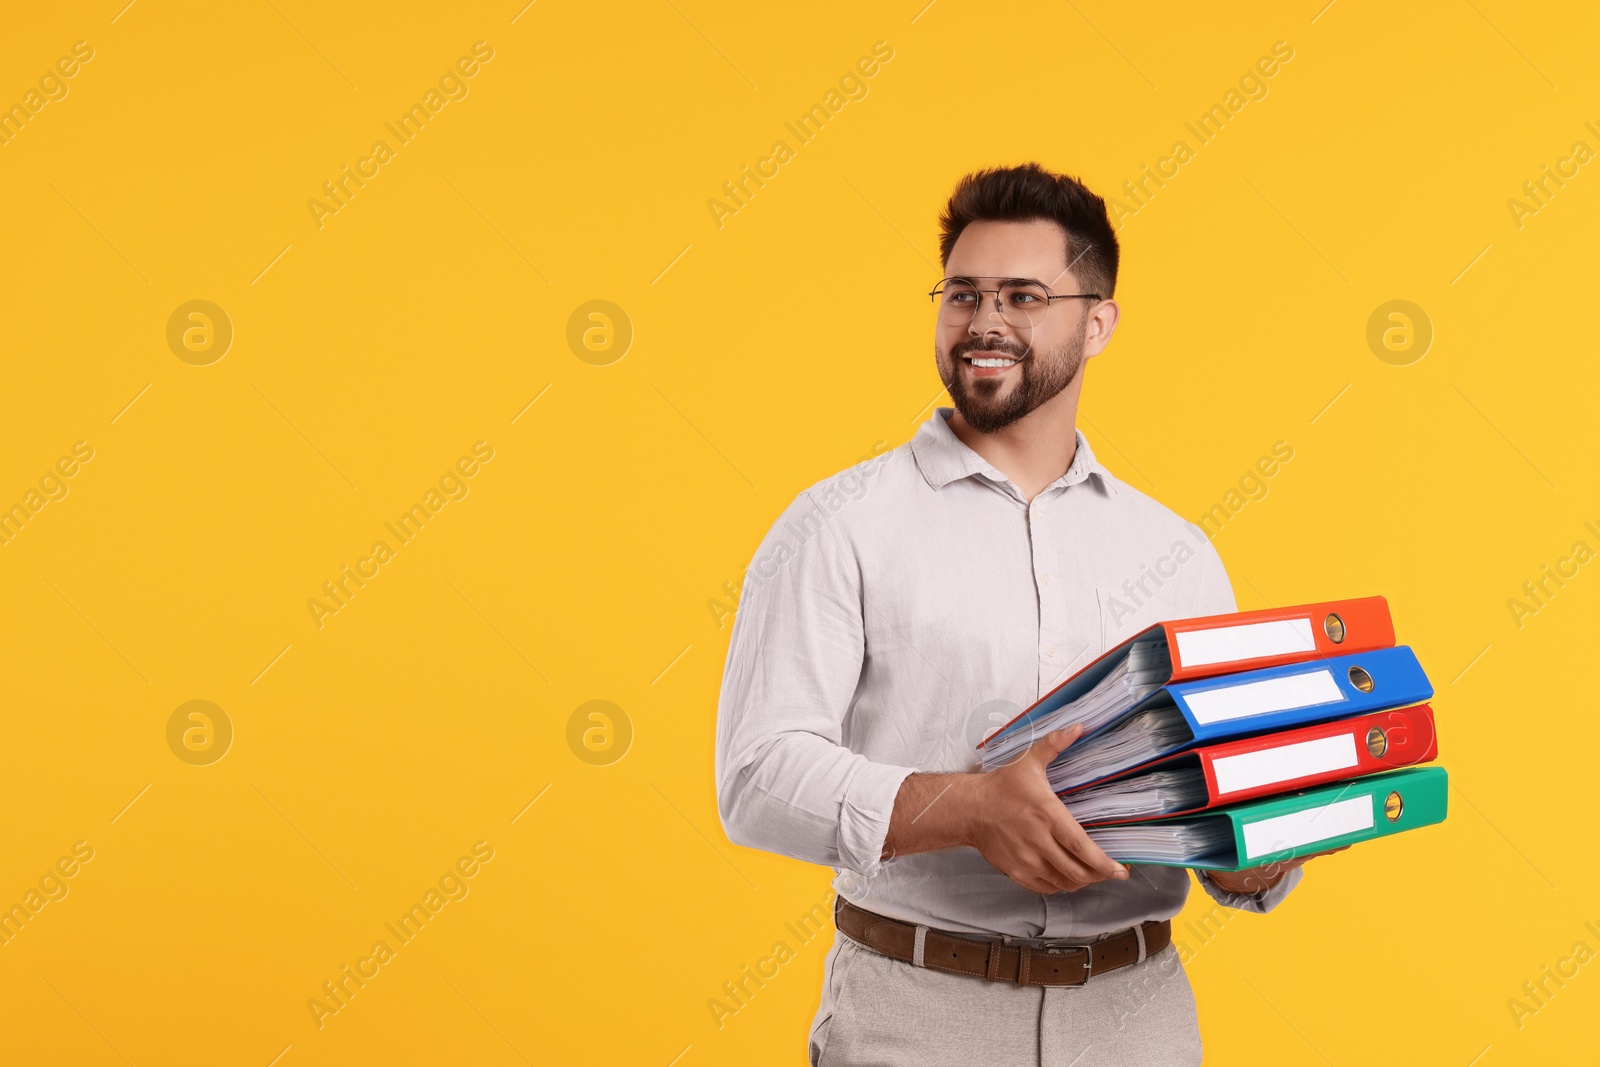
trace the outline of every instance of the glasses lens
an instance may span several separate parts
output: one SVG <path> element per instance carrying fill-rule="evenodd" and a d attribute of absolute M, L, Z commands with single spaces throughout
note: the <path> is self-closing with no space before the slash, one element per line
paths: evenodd
<path fill-rule="evenodd" d="M 947 281 L 938 296 L 940 321 L 946 325 L 961 326 L 971 321 L 975 309 L 981 301 L 982 297 L 973 284 L 962 281 Z"/>
<path fill-rule="evenodd" d="M 999 297 L 1004 319 L 1014 327 L 1033 327 L 1041 319 L 1050 303 L 1047 292 L 1043 286 L 1035 283 L 1006 283 L 1000 287 Z"/>
<path fill-rule="evenodd" d="M 994 313 L 994 289 L 983 290 L 978 282 L 963 279 L 943 282 L 938 297 L 940 323 L 952 326 L 965 326 L 972 322 L 976 310 L 986 317 Z M 1008 282 L 1001 285 L 998 291 L 998 298 L 1004 320 L 1014 328 L 1030 328 L 1038 324 L 1050 306 L 1049 292 L 1039 283 Z"/>

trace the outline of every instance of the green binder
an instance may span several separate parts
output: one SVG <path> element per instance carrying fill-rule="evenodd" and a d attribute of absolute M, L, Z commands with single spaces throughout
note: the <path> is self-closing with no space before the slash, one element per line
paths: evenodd
<path fill-rule="evenodd" d="M 1237 871 L 1442 822 L 1446 818 L 1448 778 L 1443 766 L 1408 768 L 1340 781 L 1309 789 L 1223 807 L 1204 814 L 1089 827 L 1085 832 L 1113 858 L 1126 863 L 1141 863 L 1229 871 Z"/>

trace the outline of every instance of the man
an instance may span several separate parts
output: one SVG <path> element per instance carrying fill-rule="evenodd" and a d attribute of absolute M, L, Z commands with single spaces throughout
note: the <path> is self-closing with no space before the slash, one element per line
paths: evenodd
<path fill-rule="evenodd" d="M 958 184 L 941 219 L 944 279 L 936 290 L 935 364 L 955 407 L 937 408 L 911 441 L 801 492 L 766 537 L 745 579 L 720 697 L 716 772 L 722 823 L 733 842 L 836 868 L 836 933 L 809 1042 L 812 1065 L 874 1064 L 1195 1064 L 1202 1055 L 1193 996 L 1166 922 L 1182 909 L 1189 887 L 1185 869 L 1118 864 L 1089 839 L 1048 786 L 1044 767 L 1079 735 L 1077 726 L 1042 737 L 1015 763 L 987 774 L 975 771 L 975 743 L 1110 647 L 1155 621 L 1236 610 L 1222 562 L 1201 531 L 1101 467 L 1075 425 L 1085 361 L 1106 349 L 1117 323 L 1118 246 L 1102 200 L 1073 179 L 1031 164 L 970 174 Z M 1265 913 L 1300 881 L 1302 860 L 1234 874 L 1195 874 L 1221 905 Z"/>

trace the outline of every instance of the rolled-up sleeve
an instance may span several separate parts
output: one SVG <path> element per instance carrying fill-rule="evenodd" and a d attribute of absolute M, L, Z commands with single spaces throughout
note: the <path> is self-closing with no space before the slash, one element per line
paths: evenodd
<path fill-rule="evenodd" d="M 792 503 L 767 534 L 748 569 L 735 618 L 719 701 L 715 770 L 720 818 L 729 839 L 738 844 L 870 876 L 878 870 L 894 802 L 901 783 L 915 768 L 875 762 L 841 744 L 844 721 L 859 682 L 865 657 L 861 572 L 858 561 L 837 528 L 837 516 L 823 509 L 807 490 Z"/>
<path fill-rule="evenodd" d="M 1226 907 L 1265 914 L 1275 908 L 1300 881 L 1304 873 L 1304 866 L 1293 869 L 1271 888 L 1254 894 L 1237 893 L 1224 890 L 1213 883 L 1205 871 L 1195 870 L 1196 878 L 1209 895 L 1220 904 Z"/>

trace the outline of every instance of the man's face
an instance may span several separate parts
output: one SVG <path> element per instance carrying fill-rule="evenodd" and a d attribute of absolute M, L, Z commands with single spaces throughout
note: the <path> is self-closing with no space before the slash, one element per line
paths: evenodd
<path fill-rule="evenodd" d="M 1066 235 L 1060 226 L 1047 220 L 981 221 L 967 225 L 950 254 L 944 276 L 980 278 L 979 287 L 990 289 L 970 324 L 963 326 L 936 325 L 936 361 L 940 376 L 962 418 L 978 432 L 992 433 L 1032 412 L 1069 386 L 1082 366 L 1090 300 L 1051 301 L 1050 308 L 1033 327 L 1012 325 L 996 310 L 994 290 L 1001 278 L 1030 278 L 1044 283 L 1052 293 L 1074 293 L 1082 290 L 1067 264 Z M 1000 367 L 974 366 L 974 360 L 1010 359 L 1016 361 Z"/>

